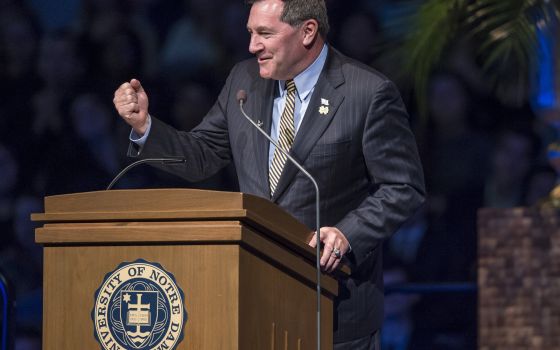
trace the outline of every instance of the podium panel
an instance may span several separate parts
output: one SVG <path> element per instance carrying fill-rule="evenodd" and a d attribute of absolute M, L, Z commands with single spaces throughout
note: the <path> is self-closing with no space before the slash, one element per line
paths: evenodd
<path fill-rule="evenodd" d="M 139 208 L 132 204 L 128 210 L 120 201 L 126 201 L 128 195 L 139 196 L 138 191 L 114 191 L 95 207 L 88 203 L 88 208 L 102 208 L 95 212 L 85 210 L 80 201 L 98 199 L 99 193 L 46 197 L 45 213 L 32 215 L 34 220 L 47 222 L 36 231 L 36 241 L 44 246 L 44 283 L 43 350 L 81 349 L 176 349 L 180 350 L 277 349 L 316 349 L 316 280 L 312 250 L 306 244 L 308 229 L 288 221 L 289 234 L 283 234 L 275 218 L 276 207 L 267 214 L 260 206 L 258 215 L 246 207 L 230 209 L 221 217 L 215 214 L 225 209 L 218 209 L 211 215 L 190 204 L 190 210 L 168 210 L 159 212 L 153 208 L 169 192 L 147 191 L 153 200 Z M 329 275 L 322 275 L 322 349 L 332 349 L 333 299 L 337 292 L 337 281 Z M 219 203 L 221 192 L 202 191 Z M 186 198 L 191 190 L 183 190 Z M 64 206 L 65 201 L 74 203 Z"/>

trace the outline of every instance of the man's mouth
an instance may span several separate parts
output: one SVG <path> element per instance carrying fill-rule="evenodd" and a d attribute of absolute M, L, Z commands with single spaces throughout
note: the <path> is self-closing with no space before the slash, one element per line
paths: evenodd
<path fill-rule="evenodd" d="M 258 60 L 259 63 L 263 63 L 271 59 L 271 57 L 259 57 Z"/>

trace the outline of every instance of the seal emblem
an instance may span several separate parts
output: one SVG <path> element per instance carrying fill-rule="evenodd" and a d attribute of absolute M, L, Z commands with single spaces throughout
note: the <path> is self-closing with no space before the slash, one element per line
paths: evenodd
<path fill-rule="evenodd" d="M 122 263 L 116 269 L 105 276 L 102 284 L 96 292 L 94 297 L 95 301 L 91 316 L 94 324 L 94 336 L 104 350 L 138 350 L 175 349 L 183 337 L 183 329 L 187 319 L 187 315 L 184 305 L 184 295 L 181 289 L 177 286 L 174 276 L 163 269 L 161 265 L 140 259 L 131 263 Z"/>

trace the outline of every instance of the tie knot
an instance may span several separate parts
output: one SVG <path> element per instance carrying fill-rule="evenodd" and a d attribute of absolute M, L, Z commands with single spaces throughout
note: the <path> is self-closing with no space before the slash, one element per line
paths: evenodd
<path fill-rule="evenodd" d="M 295 83 L 293 79 L 291 79 L 286 81 L 285 85 L 288 93 L 291 94 L 295 92 L 296 91 L 296 87 Z"/>

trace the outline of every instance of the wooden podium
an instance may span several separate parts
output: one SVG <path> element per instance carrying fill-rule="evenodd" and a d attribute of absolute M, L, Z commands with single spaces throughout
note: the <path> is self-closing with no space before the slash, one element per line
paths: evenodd
<path fill-rule="evenodd" d="M 36 230 L 36 242 L 44 246 L 43 350 L 81 349 L 158 349 L 203 350 L 254 349 L 259 350 L 316 349 L 316 292 L 315 251 L 306 244 L 311 236 L 311 230 L 275 205 L 264 199 L 240 193 L 177 189 L 152 190 L 114 190 L 45 197 L 45 213 L 31 215 L 33 220 L 45 223 Z M 322 349 L 332 349 L 333 298 L 338 292 L 336 279 L 322 274 Z M 139 280 L 144 269 L 137 266 L 148 266 L 150 274 Z M 123 345 L 119 340 L 132 342 L 133 346 Z M 160 282 L 159 288 L 148 284 Z M 143 335 L 134 339 L 130 334 Z"/>

